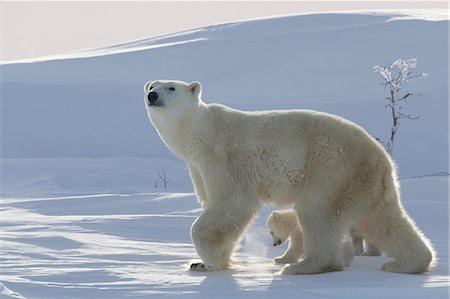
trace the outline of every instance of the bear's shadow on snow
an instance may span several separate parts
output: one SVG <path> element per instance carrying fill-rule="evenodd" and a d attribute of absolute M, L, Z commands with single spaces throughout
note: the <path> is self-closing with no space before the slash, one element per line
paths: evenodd
<path fill-rule="evenodd" d="M 227 271 L 211 272 L 188 272 L 193 276 L 203 276 L 204 278 L 198 286 L 198 293 L 206 298 L 211 298 L 214 296 L 218 296 L 221 291 L 227 293 L 237 291 L 241 291 L 240 284 L 239 286 L 237 279 L 233 275 L 233 270 L 225 270 Z"/>
<path fill-rule="evenodd" d="M 342 271 L 329 272 L 316 274 L 302 275 L 280 275 L 274 274 L 273 279 L 268 286 L 267 291 L 273 290 L 277 291 L 286 286 L 294 283 L 298 286 L 300 292 L 302 287 L 309 289 L 321 289 L 325 287 L 331 288 L 348 287 L 353 288 L 388 287 L 397 288 L 403 284 L 409 287 L 413 286 L 418 287 L 422 287 L 428 284 L 434 272 L 429 272 L 418 274 L 410 274 L 386 272 L 381 270 L 381 265 L 392 259 L 385 256 L 377 257 L 356 256 L 350 266 Z"/>
<path fill-rule="evenodd" d="M 289 285 L 295 284 L 300 295 L 303 286 L 305 293 L 312 289 L 334 288 L 341 287 L 361 288 L 370 287 L 387 287 L 385 286 L 397 287 L 403 285 L 422 287 L 430 282 L 430 276 L 433 272 L 429 273 L 412 275 L 381 271 L 379 266 L 391 258 L 385 257 L 356 257 L 351 266 L 343 271 L 330 272 L 311 275 L 279 275 L 282 265 L 277 265 L 261 271 L 263 269 L 234 269 L 216 272 L 189 272 L 191 276 L 205 277 L 198 286 L 198 294 L 205 296 L 218 296 L 222 291 L 224 295 L 236 292 L 249 291 L 256 292 L 269 292 L 273 291 L 278 293 L 281 288 L 289 287 Z"/>

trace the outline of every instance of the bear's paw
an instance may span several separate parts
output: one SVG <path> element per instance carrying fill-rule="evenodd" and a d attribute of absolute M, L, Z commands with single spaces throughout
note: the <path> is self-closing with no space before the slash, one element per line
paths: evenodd
<path fill-rule="evenodd" d="M 190 266 L 190 271 L 204 272 L 209 270 L 208 269 L 205 264 L 201 263 L 192 263 Z"/>

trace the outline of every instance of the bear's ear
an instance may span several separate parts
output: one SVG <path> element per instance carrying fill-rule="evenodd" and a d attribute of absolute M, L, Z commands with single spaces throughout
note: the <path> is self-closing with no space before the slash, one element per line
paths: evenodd
<path fill-rule="evenodd" d="M 276 211 L 273 211 L 272 213 L 272 217 L 275 219 L 279 217 L 280 213 Z"/>
<path fill-rule="evenodd" d="M 193 82 L 191 82 L 188 87 L 189 87 L 189 89 L 195 97 L 200 97 L 201 93 L 201 84 L 199 82 L 195 81 Z"/>
<path fill-rule="evenodd" d="M 153 82 L 154 81 L 147 81 L 149 82 L 145 83 L 144 88 L 144 92 L 147 92 L 145 93 L 149 92 L 151 85 Z"/>

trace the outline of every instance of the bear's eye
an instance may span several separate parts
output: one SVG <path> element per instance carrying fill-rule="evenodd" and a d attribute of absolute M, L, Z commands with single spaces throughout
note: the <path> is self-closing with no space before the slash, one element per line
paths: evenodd
<path fill-rule="evenodd" d="M 175 91 L 175 88 L 174 87 L 170 87 L 169 90 L 171 91 Z"/>

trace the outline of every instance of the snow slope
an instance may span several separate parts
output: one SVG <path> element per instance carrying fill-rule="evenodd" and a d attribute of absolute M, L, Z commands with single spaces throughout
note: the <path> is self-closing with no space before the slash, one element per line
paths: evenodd
<path fill-rule="evenodd" d="M 222 24 L 96 49 L 66 54 L 46 60 L 0 64 L 1 84 L 1 206 L 0 291 L 3 297 L 22 298 L 121 298 L 127 296 L 155 297 L 180 295 L 205 298 L 246 297 L 360 298 L 447 298 L 450 284 L 448 269 L 448 176 L 426 176 L 435 173 L 449 173 L 448 82 L 448 20 L 433 21 L 392 13 L 362 14 L 340 14 L 336 13 L 279 17 Z M 394 156 L 399 166 L 405 206 L 435 245 L 441 261 L 433 273 L 422 275 L 399 275 L 378 271 L 385 258 L 357 257 L 349 269 L 343 272 L 311 276 L 287 277 L 274 275 L 280 269 L 270 261 L 285 248 L 272 248 L 263 224 L 272 207 L 264 208 L 244 239 L 236 256 L 239 262 L 234 270 L 204 275 L 185 272 L 187 263 L 196 256 L 189 234 L 190 223 L 200 214 L 184 164 L 167 150 L 148 121 L 143 103 L 143 84 L 149 80 L 167 78 L 202 82 L 205 102 L 217 101 L 233 107 L 247 110 L 304 108 L 321 110 L 341 115 L 365 127 L 372 135 L 385 139 L 389 128 L 389 116 L 384 107 L 385 90 L 372 66 L 410 57 L 418 58 L 418 72 L 429 72 L 428 80 L 415 79 L 407 90 L 417 94 L 407 103 L 407 112 L 421 115 L 421 120 L 400 123 Z M 166 172 L 169 181 L 166 190 L 158 173 Z"/>
<path fill-rule="evenodd" d="M 149 80 L 165 78 L 202 81 L 203 87 L 203 99 L 208 102 L 215 101 L 238 108 L 251 110 L 260 109 L 304 108 L 322 110 L 344 116 L 365 127 L 373 135 L 386 140 L 389 130 L 389 115 L 384 106 L 385 91 L 380 79 L 373 71 L 373 65 L 389 63 L 399 58 L 417 57 L 418 71 L 430 73 L 427 80 L 417 79 L 407 88 L 418 95 L 411 99 L 407 108 L 410 113 L 420 113 L 422 120 L 405 122 L 400 125 L 395 156 L 400 168 L 400 177 L 409 177 L 448 170 L 448 21 L 392 20 L 392 15 L 334 14 L 319 14 L 265 19 L 217 25 L 91 51 L 88 56 L 95 54 L 104 56 L 1 65 L 2 145 L 2 159 L 14 159 L 126 157 L 153 159 L 176 159 L 159 140 L 155 131 L 149 124 L 143 104 L 143 84 Z M 22 160 L 19 169 L 27 169 Z M 14 195 L 8 190 L 3 195 Z M 112 192 L 106 188 L 101 192 Z M 15 175 L 9 172 L 3 176 Z"/>

